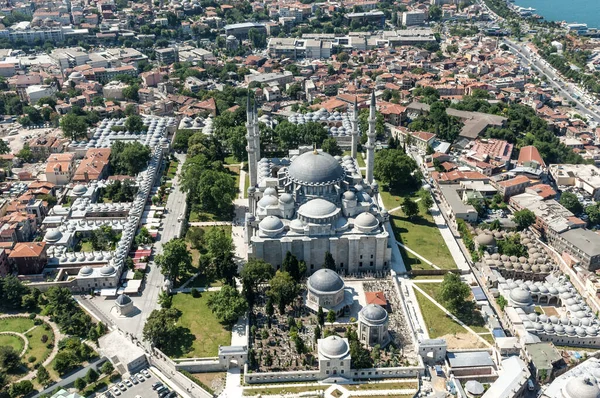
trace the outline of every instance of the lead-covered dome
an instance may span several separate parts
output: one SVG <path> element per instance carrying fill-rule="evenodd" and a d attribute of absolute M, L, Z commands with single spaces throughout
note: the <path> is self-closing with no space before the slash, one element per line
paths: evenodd
<path fill-rule="evenodd" d="M 368 323 L 373 324 L 382 324 L 387 321 L 388 315 L 385 309 L 379 305 L 375 304 L 370 304 L 361 309 L 359 313 L 359 319 Z"/>
<path fill-rule="evenodd" d="M 359 228 L 366 231 L 371 231 L 379 225 L 379 222 L 375 216 L 369 212 L 363 212 L 356 217 L 354 221 L 354 225 Z"/>
<path fill-rule="evenodd" d="M 264 232 L 274 234 L 272 233 L 277 233 L 281 232 L 284 228 L 283 222 L 278 217 L 274 216 L 266 216 L 259 224 L 259 229 Z"/>
<path fill-rule="evenodd" d="M 349 350 L 349 346 L 345 339 L 334 335 L 321 340 L 319 346 L 321 353 L 327 357 L 332 358 L 339 358 L 343 357 L 348 354 Z"/>
<path fill-rule="evenodd" d="M 595 379 L 591 377 L 587 376 L 577 376 L 579 377 L 574 377 L 566 383 L 563 391 L 566 398 L 600 398 L 600 389 Z"/>
<path fill-rule="evenodd" d="M 124 306 L 132 302 L 131 298 L 128 296 L 124 294 L 120 294 L 115 301 L 117 305 Z"/>
<path fill-rule="evenodd" d="M 531 293 L 528 291 L 520 287 L 511 290 L 510 295 L 509 295 L 511 300 L 513 301 L 515 305 L 522 306 L 528 306 L 532 304 L 532 300 Z"/>
<path fill-rule="evenodd" d="M 317 198 L 308 201 L 298 208 L 298 212 L 299 218 L 307 222 L 319 223 L 324 222 L 330 222 L 333 218 L 337 218 L 341 210 L 333 203 L 327 200 L 321 198 Z"/>
<path fill-rule="evenodd" d="M 334 271 L 329 269 L 320 269 L 310 276 L 308 280 L 308 287 L 311 289 L 316 290 L 320 292 L 336 292 L 344 288 L 344 283 L 340 276 Z"/>
<path fill-rule="evenodd" d="M 311 185 L 332 183 L 340 181 L 345 177 L 345 172 L 343 168 L 335 158 L 324 152 L 309 151 L 299 156 L 292 162 L 287 171 L 289 178 L 302 185 Z"/>

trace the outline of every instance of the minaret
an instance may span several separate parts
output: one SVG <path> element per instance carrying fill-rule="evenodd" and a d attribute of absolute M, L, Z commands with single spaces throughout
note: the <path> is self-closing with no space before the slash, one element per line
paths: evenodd
<path fill-rule="evenodd" d="M 371 185 L 374 181 L 373 173 L 374 167 L 374 162 L 376 130 L 375 131 L 376 119 L 376 107 L 375 92 L 373 91 L 371 95 L 370 110 L 369 117 L 368 121 L 369 127 L 367 135 L 368 139 L 365 146 L 367 150 L 367 163 L 366 182 Z"/>
<path fill-rule="evenodd" d="M 257 184 L 257 166 L 255 150 L 254 125 L 254 118 L 253 113 L 250 102 L 250 97 L 248 94 L 247 101 L 247 124 L 246 122 L 247 133 L 246 137 L 247 141 L 248 163 L 249 179 L 250 187 L 255 187 Z"/>
<path fill-rule="evenodd" d="M 253 114 L 254 120 L 253 118 L 254 128 L 254 138 L 255 158 L 257 163 L 261 160 L 260 139 L 260 135 L 258 119 L 258 114 L 256 106 L 256 99 L 254 99 Z"/>
<path fill-rule="evenodd" d="M 351 154 L 352 158 L 357 159 L 357 152 L 358 130 L 358 112 L 357 97 L 355 96 L 352 119 L 351 122 L 352 127 L 351 136 L 352 141 L 351 142 Z"/>

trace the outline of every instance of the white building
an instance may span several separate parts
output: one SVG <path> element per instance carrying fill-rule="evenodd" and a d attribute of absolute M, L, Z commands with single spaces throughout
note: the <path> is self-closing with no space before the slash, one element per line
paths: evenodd
<path fill-rule="evenodd" d="M 426 17 L 426 13 L 423 11 L 407 11 L 402 13 L 402 23 L 403 25 L 408 27 L 412 26 L 421 25 L 425 22 Z"/>
<path fill-rule="evenodd" d="M 54 97 L 58 90 L 55 85 L 31 85 L 26 88 L 25 91 L 30 104 L 35 104 L 40 99 L 46 97 Z"/>
<path fill-rule="evenodd" d="M 343 315 L 352 305 L 354 301 L 351 293 L 345 289 L 345 285 L 341 277 L 334 271 L 327 269 L 320 269 L 308 278 L 307 283 L 307 289 L 306 306 L 314 312 L 317 312 L 320 306 L 326 312 L 333 311 L 338 315 Z"/>
<path fill-rule="evenodd" d="M 358 314 L 358 334 L 360 341 L 369 346 L 379 345 L 382 347 L 386 346 L 390 341 L 390 337 L 388 331 L 388 314 L 384 308 L 376 304 L 369 304 L 361 309 L 361 310 Z"/>

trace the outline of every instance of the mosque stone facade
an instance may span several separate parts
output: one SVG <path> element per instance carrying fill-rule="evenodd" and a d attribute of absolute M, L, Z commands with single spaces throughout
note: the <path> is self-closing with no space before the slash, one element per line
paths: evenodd
<path fill-rule="evenodd" d="M 336 263 L 336 270 L 343 273 L 378 272 L 386 271 L 390 268 L 391 250 L 389 235 L 384 225 L 388 220 L 388 213 L 377 204 L 378 186 L 373 177 L 375 136 L 375 99 L 372 95 L 369 122 L 368 140 L 365 146 L 367 153 L 366 179 L 363 179 L 356 160 L 357 123 L 352 123 L 352 156 L 334 157 L 315 148 L 303 147 L 288 159 L 268 159 L 260 157 L 260 142 L 256 111 L 248 103 L 247 130 L 249 173 L 250 185 L 248 189 L 249 207 L 245 222 L 245 238 L 248 245 L 248 257 L 262 259 L 279 269 L 288 251 L 306 263 L 308 272 L 312 273 L 321 268 L 327 251 L 331 253 Z M 354 115 L 359 114 L 355 103 Z"/>

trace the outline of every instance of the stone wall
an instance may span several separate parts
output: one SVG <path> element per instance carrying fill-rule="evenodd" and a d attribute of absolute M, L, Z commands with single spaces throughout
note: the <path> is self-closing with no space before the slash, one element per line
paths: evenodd
<path fill-rule="evenodd" d="M 395 367 L 373 368 L 353 370 L 351 373 L 352 377 L 356 379 L 366 379 L 389 378 L 415 378 L 425 375 L 425 368 L 421 365 L 416 367 Z"/>
<path fill-rule="evenodd" d="M 183 370 L 191 373 L 214 372 L 226 371 L 228 367 L 220 363 L 218 357 L 212 357 L 210 358 L 194 358 L 182 360 L 176 360 L 174 363 L 175 369 L 179 371 Z"/>

